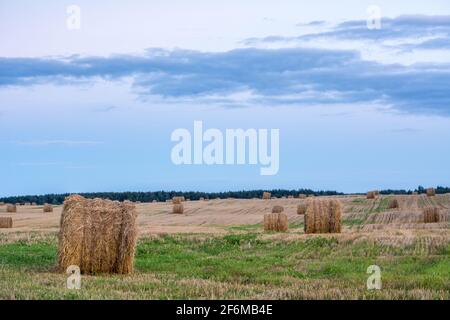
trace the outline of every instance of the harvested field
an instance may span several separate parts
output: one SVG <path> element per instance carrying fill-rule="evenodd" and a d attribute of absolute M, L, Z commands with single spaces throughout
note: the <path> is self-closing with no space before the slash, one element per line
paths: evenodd
<path fill-rule="evenodd" d="M 43 206 L 21 206 L 17 213 L 7 213 L 4 207 L 0 207 L 0 216 L 14 218 L 13 228 L 0 229 L 0 299 L 22 298 L 57 299 L 72 297 L 83 299 L 104 298 L 140 299 L 187 298 L 310 299 L 314 298 L 335 299 L 449 299 L 450 259 L 450 195 L 437 195 L 431 198 L 424 195 L 398 196 L 399 209 L 393 210 L 388 209 L 390 197 L 381 195 L 374 199 L 368 199 L 364 196 L 315 197 L 315 199 L 338 199 L 342 205 L 342 228 L 339 234 L 304 234 L 304 216 L 297 214 L 298 205 L 312 200 L 291 199 L 253 200 L 231 199 L 183 202 L 184 214 L 172 214 L 173 204 L 164 202 L 136 204 L 139 239 L 135 257 L 135 273 L 127 276 L 103 275 L 83 276 L 82 284 L 83 290 L 69 292 L 63 287 L 66 275 L 55 272 L 57 247 L 57 236 L 62 207 L 56 205 L 52 214 L 42 214 Z M 290 228 L 285 232 L 264 232 L 264 215 L 271 212 L 274 206 L 283 206 Z M 366 270 L 370 264 L 379 264 L 383 271 L 383 289 L 377 292 L 365 290 Z M 424 223 L 423 209 L 430 206 L 438 207 L 441 221 Z M 143 289 L 151 284 L 152 290 Z"/>

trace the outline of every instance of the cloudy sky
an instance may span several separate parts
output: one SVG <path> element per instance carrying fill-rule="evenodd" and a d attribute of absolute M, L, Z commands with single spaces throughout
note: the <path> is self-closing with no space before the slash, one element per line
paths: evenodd
<path fill-rule="evenodd" d="M 361 192 L 375 188 L 414 188 L 418 186 L 450 185 L 450 3 L 445 0 L 431 1 L 304 1 L 232 0 L 224 2 L 203 0 L 133 1 L 0 1 L 0 177 L 0 196 L 68 192 L 147 190 L 190 190 L 213 191 L 265 188 L 295 188 L 330 189 L 348 192 Z M 261 176 L 256 165 L 175 166 L 171 160 L 171 133 L 178 128 L 193 130 L 194 120 L 202 120 L 205 128 L 280 129 L 280 169 L 276 176 Z M 381 10 L 380 29 L 369 29 L 367 25 L 371 4 Z M 69 28 L 73 12 L 67 10 L 72 4 L 80 8 L 80 29 Z"/>

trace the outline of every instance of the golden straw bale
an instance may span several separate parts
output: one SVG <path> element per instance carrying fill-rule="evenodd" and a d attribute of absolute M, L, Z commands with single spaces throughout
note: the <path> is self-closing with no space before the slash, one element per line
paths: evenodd
<path fill-rule="evenodd" d="M 13 226 L 13 221 L 11 217 L 0 217 L 0 228 L 12 228 Z"/>
<path fill-rule="evenodd" d="M 426 207 L 423 209 L 424 223 L 433 223 L 440 222 L 440 213 L 439 208 L 435 207 Z"/>
<path fill-rule="evenodd" d="M 284 208 L 281 206 L 277 205 L 272 208 L 272 213 L 280 213 L 284 211 Z"/>
<path fill-rule="evenodd" d="M 299 194 L 299 199 L 304 199 L 308 197 L 304 194 Z"/>
<path fill-rule="evenodd" d="M 58 265 L 60 271 L 65 271 L 71 264 L 79 267 L 81 272 L 86 274 L 107 273 L 127 274 L 133 272 L 134 262 L 134 256 L 137 237 L 137 227 L 136 223 L 137 213 L 135 206 L 132 202 L 126 201 L 122 203 L 115 201 L 99 199 L 87 199 L 78 195 L 72 195 L 65 199 L 61 217 L 58 248 Z"/>
<path fill-rule="evenodd" d="M 44 204 L 43 208 L 43 212 L 46 213 L 53 212 L 53 206 L 49 204 Z"/>
<path fill-rule="evenodd" d="M 399 207 L 399 203 L 398 199 L 394 198 L 392 200 L 391 198 L 388 204 L 388 209 L 398 209 Z"/>
<path fill-rule="evenodd" d="M 289 199 L 293 199 L 295 197 L 293 195 L 289 195 L 288 198 Z"/>
<path fill-rule="evenodd" d="M 366 198 L 369 199 L 375 199 L 376 197 L 376 193 L 373 191 L 369 191 L 371 192 L 367 192 Z"/>
<path fill-rule="evenodd" d="M 175 204 L 180 204 L 185 201 L 185 197 L 183 196 L 176 196 L 178 197 L 173 197 L 172 199 L 172 203 Z"/>
<path fill-rule="evenodd" d="M 315 199 L 310 201 L 307 208 L 304 219 L 304 229 L 306 234 L 313 233 L 341 233 L 341 223 L 342 210 L 340 201 L 333 199 Z"/>
<path fill-rule="evenodd" d="M 271 193 L 267 192 L 263 192 L 263 194 L 262 199 L 267 200 L 269 200 L 271 197 Z"/>
<path fill-rule="evenodd" d="M 300 215 L 304 215 L 306 212 L 308 205 L 305 201 L 304 203 L 299 204 L 297 207 L 297 214 Z"/>
<path fill-rule="evenodd" d="M 427 196 L 431 197 L 436 195 L 436 192 L 434 188 L 428 188 L 426 191 Z"/>
<path fill-rule="evenodd" d="M 287 231 L 288 229 L 288 218 L 286 214 L 284 213 L 272 213 L 268 214 L 264 214 L 264 230 L 267 231 Z"/>
<path fill-rule="evenodd" d="M 176 214 L 183 214 L 184 210 L 183 204 L 179 203 L 181 204 L 174 204 L 173 209 L 173 213 Z"/>
<path fill-rule="evenodd" d="M 16 213 L 17 211 L 17 206 L 13 204 L 7 204 L 6 211 L 6 212 L 11 213 Z"/>

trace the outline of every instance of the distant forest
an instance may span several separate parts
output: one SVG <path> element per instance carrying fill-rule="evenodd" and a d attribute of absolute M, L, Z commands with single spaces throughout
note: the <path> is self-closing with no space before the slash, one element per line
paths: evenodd
<path fill-rule="evenodd" d="M 194 200 L 199 200 L 200 198 L 211 199 L 221 198 L 222 199 L 231 198 L 244 199 L 261 198 L 264 191 L 270 192 L 272 197 L 285 197 L 292 196 L 296 197 L 300 194 L 320 196 L 329 195 L 344 195 L 344 193 L 333 191 L 315 191 L 308 189 L 289 190 L 281 189 L 273 190 L 260 190 L 238 191 L 216 192 L 195 192 L 191 191 L 187 192 L 167 191 L 145 192 L 112 192 L 90 193 L 78 193 L 87 198 L 99 198 L 122 201 L 127 200 L 137 202 L 165 201 L 171 199 L 175 196 L 183 196 L 187 199 Z M 41 205 L 47 203 L 56 205 L 60 205 L 69 194 L 64 194 L 31 195 L 23 196 L 17 196 L 0 198 L 0 202 L 16 204 L 34 203 Z M 416 190 L 381 190 L 380 194 L 389 194 L 404 195 L 416 192 L 420 194 L 426 193 L 426 189 L 420 185 Z M 441 194 L 450 193 L 450 188 L 437 186 L 436 191 L 437 194 Z"/>

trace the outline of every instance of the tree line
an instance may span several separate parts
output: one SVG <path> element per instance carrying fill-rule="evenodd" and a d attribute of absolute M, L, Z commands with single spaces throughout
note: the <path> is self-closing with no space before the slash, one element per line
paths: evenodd
<path fill-rule="evenodd" d="M 314 191 L 310 189 L 295 189 L 291 190 L 283 189 L 276 189 L 272 190 L 250 190 L 219 192 L 203 192 L 189 191 L 185 192 L 177 191 L 132 192 L 108 192 L 86 193 L 78 193 L 87 198 L 98 198 L 122 201 L 126 200 L 136 202 L 153 202 L 154 200 L 161 202 L 171 199 L 175 196 L 183 196 L 187 199 L 194 200 L 199 200 L 200 198 L 209 199 L 214 199 L 218 198 L 223 199 L 231 198 L 244 199 L 261 198 L 264 191 L 270 192 L 272 197 L 278 198 L 292 196 L 296 197 L 300 194 L 319 196 L 334 195 L 344 195 L 344 193 L 333 191 Z M 55 205 L 59 205 L 63 203 L 65 198 L 71 194 L 66 193 L 64 194 L 30 195 L 22 196 L 16 196 L 0 198 L 0 202 L 16 204 L 35 203 L 38 205 L 42 205 L 46 203 Z M 380 194 L 388 195 L 386 194 L 406 195 L 415 192 L 421 194 L 426 193 L 426 189 L 420 185 L 416 190 L 380 190 Z M 436 194 L 441 194 L 450 193 L 450 188 L 438 186 L 436 189 Z"/>

